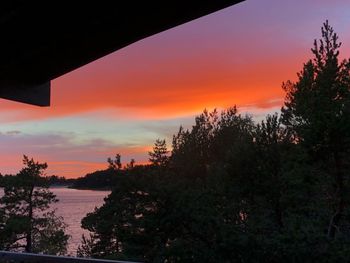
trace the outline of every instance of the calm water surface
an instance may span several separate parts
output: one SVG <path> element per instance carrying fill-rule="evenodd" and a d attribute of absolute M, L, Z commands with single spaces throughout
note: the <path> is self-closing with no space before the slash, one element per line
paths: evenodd
<path fill-rule="evenodd" d="M 81 190 L 72 189 L 64 188 L 51 188 L 51 191 L 56 195 L 59 200 L 59 202 L 52 207 L 57 208 L 57 215 L 62 216 L 65 222 L 68 226 L 66 231 L 71 237 L 69 241 L 68 253 L 71 255 L 76 255 L 76 251 L 78 247 L 81 242 L 81 238 L 83 234 L 88 234 L 89 232 L 82 229 L 81 226 L 81 219 L 88 213 L 93 211 L 95 207 L 99 207 L 103 204 L 103 200 L 111 191 L 103 191 Z"/>

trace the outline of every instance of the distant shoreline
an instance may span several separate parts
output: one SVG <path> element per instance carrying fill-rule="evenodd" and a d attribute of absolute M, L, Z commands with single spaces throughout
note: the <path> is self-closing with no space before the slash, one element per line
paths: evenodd
<path fill-rule="evenodd" d="M 82 190 L 99 191 L 112 191 L 112 189 L 110 188 L 91 188 L 85 187 L 81 188 L 73 187 L 69 185 L 51 185 L 53 186 L 49 186 L 49 188 L 54 189 L 60 189 L 64 188 L 76 190 Z M 1 186 L 0 185 L 0 189 L 2 189 L 5 187 Z"/>
<path fill-rule="evenodd" d="M 94 188 L 84 187 L 80 187 L 66 186 L 68 187 L 64 187 L 67 188 L 77 190 L 85 190 L 100 191 L 111 191 L 113 190 L 109 187 L 101 188 Z"/>

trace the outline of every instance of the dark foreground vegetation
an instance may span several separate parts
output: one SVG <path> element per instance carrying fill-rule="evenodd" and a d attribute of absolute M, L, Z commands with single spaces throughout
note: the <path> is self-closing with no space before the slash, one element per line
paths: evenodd
<path fill-rule="evenodd" d="M 321 40 L 315 42 L 312 50 L 313 58 L 304 64 L 296 82 L 288 81 L 282 85 L 287 94 L 280 114 L 269 115 L 259 123 L 255 123 L 250 116 L 241 116 L 235 107 L 222 111 L 204 112 L 195 119 L 195 124 L 188 130 L 181 127 L 174 137 L 169 152 L 165 140 L 157 140 L 149 155 L 150 165 L 136 166 L 133 160 L 123 168 L 119 154 L 113 159 L 108 159 L 109 166 L 108 170 L 95 172 L 77 180 L 73 186 L 80 188 L 112 188 L 112 193 L 106 198 L 103 206 L 88 214 L 82 221 L 82 227 L 90 231 L 90 235 L 84 237 L 77 253 L 81 256 L 152 262 L 348 262 L 350 258 L 350 187 L 349 183 L 350 157 L 350 60 L 339 60 L 340 42 L 327 21 L 323 26 Z M 0 208 L 0 246 L 4 247 L 4 231 L 8 228 L 4 208 Z M 0 204 L 4 207 L 6 203 L 2 197 Z M 14 215 L 19 214 L 13 205 Z M 28 237 L 29 229 L 24 232 Z"/>
<path fill-rule="evenodd" d="M 23 159 L 24 168 L 21 169 L 18 174 L 1 177 L 1 186 L 4 192 L 0 199 L 0 250 L 8 250 L 12 251 L 40 253 L 59 255 L 64 255 L 67 251 L 67 244 L 69 237 L 65 232 L 66 225 L 64 223 L 62 218 L 57 216 L 54 210 L 49 208 L 51 204 L 58 202 L 57 198 L 49 189 L 49 178 L 44 178 L 44 172 L 47 167 L 46 163 L 36 162 L 25 155 Z"/>
<path fill-rule="evenodd" d="M 350 188 L 349 183 L 350 147 L 350 60 L 339 61 L 339 39 L 326 22 L 322 29 L 322 39 L 314 43 L 312 59 L 304 64 L 295 83 L 288 81 L 282 85 L 287 95 L 280 115 L 267 116 L 265 120 L 257 124 L 248 116 L 239 115 L 235 107 L 219 113 L 205 111 L 195 119 L 195 123 L 189 131 L 181 128 L 173 138 L 172 150 L 168 155 L 165 142 L 159 139 L 150 155 L 150 166 L 121 168 L 119 155 L 109 170 L 115 183 L 113 190 L 102 207 L 87 215 L 82 221 L 82 226 L 91 232 L 90 237 L 85 237 L 79 251 L 82 256 L 136 260 L 151 262 L 348 262 L 350 258 Z"/>

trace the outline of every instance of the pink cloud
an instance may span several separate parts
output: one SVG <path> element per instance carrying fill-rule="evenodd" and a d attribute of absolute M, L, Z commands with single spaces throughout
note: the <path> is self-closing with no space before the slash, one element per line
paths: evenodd
<path fill-rule="evenodd" d="M 19 171 L 22 166 L 22 156 L 25 154 L 41 162 L 47 162 L 49 166 L 47 174 L 55 174 L 61 176 L 71 177 L 82 176 L 89 172 L 92 172 L 99 169 L 105 169 L 107 165 L 106 159 L 113 156 L 117 153 L 121 153 L 123 162 L 128 162 L 131 158 L 135 158 L 137 162 L 146 162 L 146 154 L 150 147 L 133 145 L 118 145 L 107 140 L 99 139 L 93 139 L 78 143 L 75 142 L 76 134 L 51 134 L 33 135 L 21 133 L 0 134 L 0 142 L 2 146 L 2 150 L 0 154 L 0 172 L 4 174 L 9 173 L 13 174 Z"/>

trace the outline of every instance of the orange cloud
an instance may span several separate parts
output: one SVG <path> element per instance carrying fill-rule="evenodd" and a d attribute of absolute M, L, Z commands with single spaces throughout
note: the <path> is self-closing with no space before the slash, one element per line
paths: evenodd
<path fill-rule="evenodd" d="M 120 114 L 115 117 L 124 118 L 147 119 L 177 117 L 196 114 L 205 108 L 224 107 L 235 105 L 242 106 L 254 104 L 258 107 L 264 105 L 264 101 L 269 101 L 283 98 L 284 94 L 281 88 L 281 82 L 295 76 L 295 72 L 300 68 L 299 59 L 296 63 L 283 66 L 278 65 L 279 61 L 272 61 L 268 64 L 254 63 L 237 68 L 224 61 L 208 68 L 204 73 L 201 68 L 190 67 L 174 74 L 168 72 L 150 77 L 148 72 L 141 72 L 133 78 L 121 75 L 107 75 L 89 77 L 88 69 L 82 69 L 54 81 L 52 86 L 52 106 L 48 108 L 41 108 L 13 102 L 1 102 L 1 107 L 8 113 L 0 118 L 4 121 L 18 121 L 34 119 L 41 119 L 59 117 L 79 114 L 96 110 L 109 108 L 117 110 Z M 205 62 L 210 64 L 210 56 Z"/>

